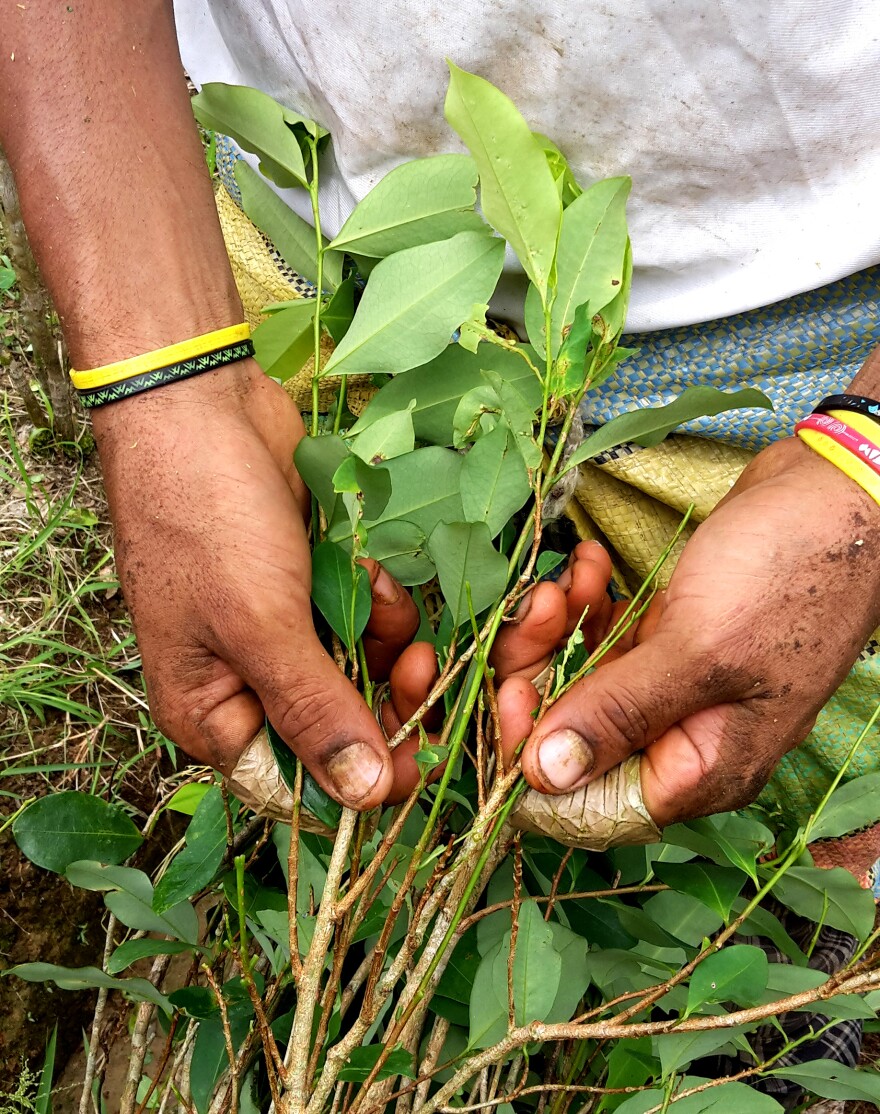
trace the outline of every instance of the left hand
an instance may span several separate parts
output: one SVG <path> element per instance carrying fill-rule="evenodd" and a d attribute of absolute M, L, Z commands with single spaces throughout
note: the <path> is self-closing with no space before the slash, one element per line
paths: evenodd
<path fill-rule="evenodd" d="M 523 753 L 523 770 L 530 784 L 548 794 L 566 794 L 594 780 L 634 752 L 643 751 L 641 772 L 644 801 L 658 826 L 741 807 L 755 799 L 782 755 L 804 741 L 823 705 L 842 682 L 880 619 L 880 507 L 853 481 L 794 437 L 762 451 L 686 546 L 668 588 L 629 637 L 632 648 L 573 687 L 535 725 L 530 717 L 538 694 L 524 679 L 509 680 L 498 692 L 505 738 L 529 737 Z"/>

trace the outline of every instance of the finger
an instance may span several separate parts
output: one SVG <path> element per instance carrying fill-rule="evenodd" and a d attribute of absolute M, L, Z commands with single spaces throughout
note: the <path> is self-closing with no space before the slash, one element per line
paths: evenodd
<path fill-rule="evenodd" d="M 386 680 L 401 651 L 411 642 L 419 626 L 418 608 L 409 593 L 377 562 L 371 559 L 363 559 L 359 561 L 369 573 L 372 603 L 370 616 L 363 635 L 364 649 L 371 680 Z"/>
<path fill-rule="evenodd" d="M 433 646 L 426 642 L 416 642 L 407 647 L 401 654 L 391 671 L 390 678 L 391 700 L 400 725 L 410 719 L 427 698 L 439 675 L 436 653 Z M 442 701 L 438 701 L 424 716 L 422 722 L 426 730 L 438 730 L 442 722 L 443 714 Z"/>
<path fill-rule="evenodd" d="M 666 590 L 657 593 L 636 627 L 634 639 L 636 645 L 640 644 L 652 636 L 656 629 L 665 609 L 666 603 Z"/>
<path fill-rule="evenodd" d="M 422 772 L 414 757 L 421 747 L 421 734 L 416 730 L 413 734 L 396 747 L 392 753 L 394 772 L 393 782 L 385 802 L 392 805 L 403 802 L 421 782 Z M 380 720 L 387 739 L 397 733 L 405 720 L 398 715 L 393 700 L 388 700 L 380 707 Z M 425 783 L 429 784 L 441 777 L 445 767 L 444 762 L 427 772 Z M 439 742 L 439 737 L 435 732 L 427 732 L 428 744 Z"/>
<path fill-rule="evenodd" d="M 506 767 L 512 763 L 519 747 L 528 738 L 535 726 L 534 716 L 540 706 L 541 696 L 533 684 L 523 677 L 512 677 L 502 684 L 497 693 L 501 748 Z"/>
<path fill-rule="evenodd" d="M 564 634 L 569 637 L 580 622 L 589 620 L 602 606 L 607 598 L 607 590 L 612 571 L 610 557 L 599 543 L 589 541 L 579 543 L 573 552 L 574 560 L 556 582 L 566 593 L 567 619 Z"/>
<path fill-rule="evenodd" d="M 569 792 L 586 784 L 654 740 L 684 717 L 733 697 L 732 679 L 720 672 L 710 670 L 676 639 L 659 634 L 575 685 L 547 712 L 530 737 L 523 754 L 523 770 L 528 781 L 539 790 L 550 793 Z"/>
<path fill-rule="evenodd" d="M 386 797 L 393 779 L 391 757 L 379 726 L 368 707 L 322 646 L 316 636 L 294 621 L 293 631 L 253 632 L 245 645 L 248 651 L 246 661 L 243 654 L 234 664 L 259 697 L 271 723 L 325 791 L 342 804 L 363 811 L 378 806 Z"/>
<path fill-rule="evenodd" d="M 496 679 L 500 682 L 513 675 L 522 674 L 533 676 L 548 663 L 564 633 L 567 613 L 564 590 L 553 582 L 542 582 L 537 585 L 522 599 L 512 621 L 504 625 L 496 638 L 490 659 L 495 671 Z"/>

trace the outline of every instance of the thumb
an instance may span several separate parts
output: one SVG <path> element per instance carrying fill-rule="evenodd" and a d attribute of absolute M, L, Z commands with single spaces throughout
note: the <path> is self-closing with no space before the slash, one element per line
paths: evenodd
<path fill-rule="evenodd" d="M 383 803 L 394 779 L 391 757 L 378 723 L 364 701 L 324 649 L 316 635 L 300 633 L 293 646 L 279 650 L 277 645 L 271 646 L 271 653 L 239 666 L 257 695 L 272 725 L 324 790 L 344 806 L 366 811 Z"/>
<path fill-rule="evenodd" d="M 708 668 L 704 658 L 682 652 L 680 640 L 656 635 L 578 683 L 554 704 L 535 727 L 524 749 L 522 762 L 524 774 L 533 787 L 545 793 L 558 794 L 576 790 L 625 760 L 632 752 L 643 749 L 681 719 L 731 697 Z"/>

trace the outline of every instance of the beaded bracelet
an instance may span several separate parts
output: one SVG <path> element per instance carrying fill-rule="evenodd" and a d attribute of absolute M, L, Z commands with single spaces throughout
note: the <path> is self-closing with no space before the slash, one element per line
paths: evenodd
<path fill-rule="evenodd" d="M 125 360 L 88 371 L 71 371 L 70 375 L 83 406 L 89 409 L 115 402 L 133 395 L 223 367 L 254 355 L 249 326 L 245 323 L 219 330 Z"/>

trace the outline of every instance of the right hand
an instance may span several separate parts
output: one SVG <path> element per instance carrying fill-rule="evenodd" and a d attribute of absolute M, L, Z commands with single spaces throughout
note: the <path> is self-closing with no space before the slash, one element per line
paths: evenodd
<path fill-rule="evenodd" d="M 139 642 L 152 717 L 161 731 L 196 759 L 228 774 L 267 716 L 321 786 L 342 804 L 365 811 L 385 801 L 393 780 L 392 760 L 375 718 L 319 642 L 312 623 L 310 596 L 310 553 L 304 522 L 309 496 L 293 465 L 293 451 L 305 432 L 301 418 L 288 396 L 250 361 L 246 361 L 98 409 L 93 415 L 114 527 L 117 568 Z"/>

